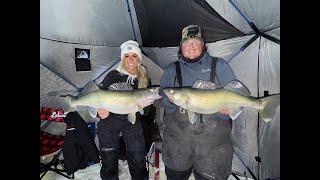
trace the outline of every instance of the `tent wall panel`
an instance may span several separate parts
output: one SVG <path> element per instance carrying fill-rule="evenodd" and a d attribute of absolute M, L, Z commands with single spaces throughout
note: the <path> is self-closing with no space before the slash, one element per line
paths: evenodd
<path fill-rule="evenodd" d="M 160 48 L 156 47 L 152 48 L 149 47 L 149 48 L 144 47 L 143 50 L 147 55 L 147 56 L 151 59 L 163 69 L 169 64 L 177 60 L 178 58 L 178 47 L 168 47 Z"/>
<path fill-rule="evenodd" d="M 40 61 L 44 64 L 51 67 L 51 69 L 58 73 L 60 75 L 67 79 L 80 89 L 89 81 L 95 79 L 99 75 L 107 68 L 111 66 L 118 61 L 120 54 L 120 48 L 118 47 L 91 46 L 87 45 L 71 44 L 52 41 L 41 39 L 40 42 Z M 91 71 L 76 71 L 75 62 L 75 48 L 86 49 L 90 49 L 90 55 Z"/>
<path fill-rule="evenodd" d="M 258 165 L 254 157 L 258 155 L 258 146 L 257 142 L 258 136 L 257 132 L 258 114 L 256 110 L 249 108 L 244 108 L 243 111 L 235 121 L 233 121 L 233 126 L 232 135 L 234 143 L 234 149 L 237 150 L 237 153 L 244 163 L 245 165 L 249 167 L 254 174 L 258 174 Z M 258 84 L 257 80 L 258 66 L 259 39 L 256 39 L 253 43 L 249 45 L 246 49 L 232 59 L 229 63 L 236 75 L 237 79 L 244 83 L 244 84 L 249 90 L 252 96 L 257 97 L 257 90 Z"/>
<path fill-rule="evenodd" d="M 280 93 L 280 45 L 277 44 L 271 41 L 264 38 L 261 38 L 260 48 L 259 55 L 259 95 L 263 97 L 263 91 L 269 91 L 269 94 L 273 94 Z"/>
<path fill-rule="evenodd" d="M 257 78 L 259 77 L 257 76 L 258 70 L 258 57 L 259 43 L 259 39 L 256 39 L 252 44 L 248 46 L 245 50 L 232 59 L 229 63 L 235 74 L 238 80 L 240 80 L 249 90 L 251 94 L 251 96 L 257 97 L 258 93 L 257 90 L 258 84 Z"/>
<path fill-rule="evenodd" d="M 280 106 L 273 120 L 268 123 L 261 121 L 259 129 L 259 141 L 260 155 L 262 160 L 261 165 L 261 172 L 260 174 L 261 178 L 276 177 L 280 177 Z M 277 44 L 262 37 L 261 40 L 259 55 L 259 92 L 260 96 L 263 96 L 263 91 L 267 90 L 271 94 L 275 94 L 280 93 L 280 45 Z"/>
<path fill-rule="evenodd" d="M 40 64 L 40 97 L 42 98 L 46 97 L 46 96 L 49 92 L 65 90 L 68 91 L 77 91 L 77 89 L 64 80 L 59 76 L 44 66 Z M 40 101 L 40 106 L 42 106 L 42 104 Z"/>
<path fill-rule="evenodd" d="M 275 116 L 271 122 L 267 123 L 262 122 L 260 128 L 260 132 L 259 136 L 260 140 L 260 147 L 261 166 L 260 179 L 273 178 L 280 177 L 280 107 L 278 107 Z"/>

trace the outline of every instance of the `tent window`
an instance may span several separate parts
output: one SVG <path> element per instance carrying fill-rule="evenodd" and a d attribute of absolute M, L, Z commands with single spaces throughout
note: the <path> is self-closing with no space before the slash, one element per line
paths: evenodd
<path fill-rule="evenodd" d="M 81 49 L 75 48 L 75 55 L 76 59 L 75 57 L 76 70 L 79 71 L 91 71 L 90 56 L 90 50 L 88 49 Z"/>

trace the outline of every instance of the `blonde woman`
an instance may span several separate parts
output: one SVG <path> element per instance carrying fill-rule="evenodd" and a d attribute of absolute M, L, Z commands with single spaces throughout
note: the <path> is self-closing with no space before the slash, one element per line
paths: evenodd
<path fill-rule="evenodd" d="M 127 159 L 131 176 L 133 180 L 142 180 L 147 179 L 148 175 L 146 169 L 145 154 L 146 156 L 145 143 L 141 121 L 141 117 L 139 113 L 136 114 L 137 118 L 135 124 L 131 124 L 127 119 L 127 115 L 114 114 L 104 109 L 98 109 L 98 114 L 101 119 L 98 124 L 98 134 L 102 166 L 100 172 L 100 176 L 102 180 L 109 180 L 118 179 L 118 166 L 120 131 L 121 133 L 125 144 Z M 107 89 L 112 83 L 123 82 L 130 84 L 134 89 L 143 88 L 150 86 L 150 81 L 148 76 L 146 70 L 141 63 L 142 57 L 139 45 L 136 41 L 129 40 L 125 42 L 120 46 L 121 50 L 121 62 L 117 68 L 107 74 L 102 83 L 103 89 Z"/>

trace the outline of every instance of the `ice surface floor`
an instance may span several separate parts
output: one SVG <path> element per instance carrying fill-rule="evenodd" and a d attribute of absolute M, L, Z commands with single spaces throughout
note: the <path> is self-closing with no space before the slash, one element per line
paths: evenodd
<path fill-rule="evenodd" d="M 85 169 L 79 170 L 74 173 L 75 178 L 73 179 L 78 180 L 101 180 L 100 175 L 100 165 L 99 163 L 90 166 Z M 131 176 L 130 175 L 128 166 L 127 161 L 125 161 L 119 160 L 119 180 L 131 180 Z M 56 173 L 49 171 L 43 178 L 43 180 L 68 180 L 68 179 Z M 164 165 L 162 161 L 161 154 L 160 157 L 160 180 L 166 180 L 165 169 Z M 155 167 L 150 167 L 149 170 L 149 179 L 152 180 L 154 179 L 154 173 L 159 169 L 153 168 Z M 229 176 L 228 180 L 236 180 L 233 176 Z M 239 177 L 240 180 L 251 180 L 249 177 L 248 179 L 241 177 Z M 194 178 L 192 174 L 189 179 L 190 180 L 194 180 Z"/>

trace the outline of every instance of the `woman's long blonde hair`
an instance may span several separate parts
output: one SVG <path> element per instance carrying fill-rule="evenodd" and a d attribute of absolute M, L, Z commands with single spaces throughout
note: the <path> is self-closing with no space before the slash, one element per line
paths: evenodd
<path fill-rule="evenodd" d="M 140 63 L 139 62 L 137 75 L 138 83 L 138 88 L 146 88 L 148 86 L 149 82 L 149 77 L 147 73 L 146 68 Z"/>

